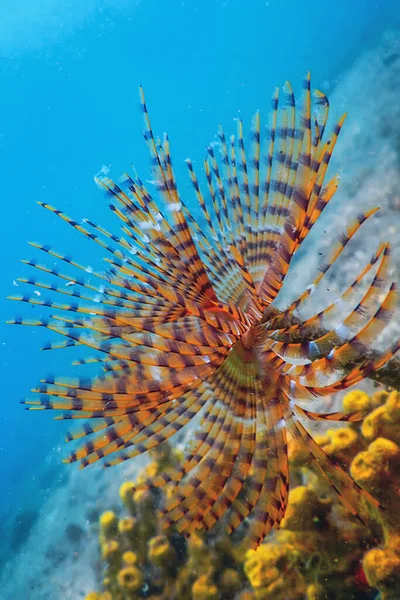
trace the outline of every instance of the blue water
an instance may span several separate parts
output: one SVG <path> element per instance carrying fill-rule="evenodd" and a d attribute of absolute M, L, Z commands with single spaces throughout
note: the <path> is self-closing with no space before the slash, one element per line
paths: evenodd
<path fill-rule="evenodd" d="M 53 245 L 62 252 L 71 252 L 79 261 L 99 267 L 99 252 L 64 224 L 35 204 L 36 200 L 56 205 L 78 219 L 89 216 L 111 228 L 112 216 L 92 177 L 106 164 L 116 178 L 134 162 L 143 177 L 148 171 L 147 156 L 141 134 L 141 118 L 138 108 L 138 85 L 143 84 L 155 131 L 169 131 L 178 176 L 184 191 L 187 180 L 183 161 L 188 155 L 200 161 L 220 122 L 233 129 L 233 118 L 239 115 L 246 120 L 256 108 L 267 110 L 272 89 L 289 78 L 297 88 L 301 78 L 310 67 L 314 84 L 331 90 L 340 74 L 364 50 L 374 45 L 384 30 L 400 23 L 398 2 L 370 0 L 350 3 L 346 0 L 327 1 L 265 0 L 184 0 L 117 0 L 21 1 L 17 10 L 13 0 L 2 0 L 0 11 L 0 166 L 2 177 L 1 236 L 1 321 L 19 314 L 32 319 L 43 310 L 4 301 L 6 295 L 22 293 L 12 282 L 17 276 L 34 274 L 17 259 L 38 256 L 25 242 L 30 239 Z M 1 479 L 0 522 L 12 522 L 20 512 L 40 510 L 43 500 L 54 488 L 65 466 L 57 467 L 64 426 L 52 422 L 50 414 L 28 414 L 19 403 L 44 373 L 73 374 L 69 350 L 39 353 L 38 348 L 50 337 L 48 332 L 1 325 L 2 409 L 0 419 Z M 9 541 L 1 539 L 0 563 L 10 551 Z M 43 465 L 50 455 L 53 467 L 43 477 Z"/>

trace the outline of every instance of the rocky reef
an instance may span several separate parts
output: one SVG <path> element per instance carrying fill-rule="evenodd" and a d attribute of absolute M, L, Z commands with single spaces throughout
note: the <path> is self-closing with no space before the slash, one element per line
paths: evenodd
<path fill-rule="evenodd" d="M 222 527 L 204 536 L 183 537 L 172 527 L 164 530 L 157 512 L 163 498 L 163 492 L 136 490 L 137 483 L 180 459 L 179 452 L 166 445 L 153 453 L 151 462 L 139 475 L 135 482 L 127 481 L 120 486 L 121 508 L 101 513 L 98 525 L 99 555 L 102 591 L 89 593 L 85 600 L 134 600 L 142 598 L 192 600 L 353 600 L 370 600 L 379 592 L 381 600 L 397 600 L 400 595 L 400 392 L 378 391 L 371 395 L 360 391 L 352 391 L 343 398 L 344 412 L 365 411 L 366 416 L 361 423 L 330 429 L 317 436 L 317 440 L 331 460 L 348 470 L 358 484 L 373 495 L 383 506 L 378 508 L 361 495 L 356 514 L 352 514 L 342 503 L 332 487 L 326 482 L 306 451 L 290 439 L 289 448 L 292 482 L 288 508 L 280 529 L 272 534 L 256 551 L 246 550 L 245 536 L 233 539 L 224 534 Z"/>

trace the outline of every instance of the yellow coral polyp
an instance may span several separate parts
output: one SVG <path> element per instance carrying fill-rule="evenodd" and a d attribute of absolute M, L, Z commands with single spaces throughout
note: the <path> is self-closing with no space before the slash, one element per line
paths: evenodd
<path fill-rule="evenodd" d="M 377 407 L 383 405 L 387 400 L 389 396 L 388 392 L 384 390 L 379 390 L 373 393 L 371 398 L 372 404 L 373 407 Z"/>
<path fill-rule="evenodd" d="M 400 538 L 392 540 L 391 546 L 382 549 L 378 548 L 371 550 L 365 555 L 363 563 L 365 573 L 368 581 L 371 586 L 377 588 L 381 593 L 382 599 L 396 599 L 400 597 Z"/>
<path fill-rule="evenodd" d="M 143 580 L 141 572 L 138 568 L 133 566 L 123 568 L 119 571 L 117 577 L 117 581 L 119 586 L 122 590 L 137 591 L 142 587 Z"/>
<path fill-rule="evenodd" d="M 280 572 L 291 566 L 298 557 L 298 553 L 294 546 L 288 543 L 270 543 L 266 544 L 262 544 L 256 551 L 252 550 L 248 550 L 245 557 L 244 567 L 244 571 L 251 585 L 254 589 L 268 586 L 280 577 Z"/>
<path fill-rule="evenodd" d="M 370 441 L 378 437 L 383 437 L 391 440 L 399 444 L 400 442 L 400 429 L 399 425 L 400 419 L 400 393 L 395 391 L 390 393 L 385 404 L 377 408 L 365 418 L 362 427 L 362 432 L 365 438 Z"/>
<path fill-rule="evenodd" d="M 138 558 L 135 552 L 131 551 L 125 551 L 122 557 L 124 564 L 128 566 L 132 566 L 134 565 L 138 562 Z"/>
<path fill-rule="evenodd" d="M 220 584 L 223 591 L 227 593 L 235 591 L 240 588 L 240 576 L 237 570 L 232 568 L 228 568 L 223 571 L 220 581 Z"/>
<path fill-rule="evenodd" d="M 282 529 L 289 529 L 293 531 L 297 531 L 312 528 L 313 524 L 321 521 L 329 510 L 329 504 L 324 502 L 320 502 L 316 493 L 310 486 L 298 486 L 289 492 L 288 506 L 286 512 L 285 517 L 281 524 Z"/>
<path fill-rule="evenodd" d="M 394 467 L 400 458 L 400 449 L 398 445 L 394 442 L 385 438 L 378 438 L 368 446 L 368 450 L 372 456 L 378 459 L 383 466 L 387 463 L 393 463 Z"/>
<path fill-rule="evenodd" d="M 353 429 L 349 427 L 344 427 L 336 430 L 332 430 L 331 435 L 331 441 L 332 447 L 334 452 L 339 452 L 347 450 L 351 448 L 357 444 L 358 440 L 358 433 Z"/>
<path fill-rule="evenodd" d="M 306 600 L 325 600 L 327 597 L 323 586 L 319 584 L 312 584 L 307 586 L 306 593 Z"/>
<path fill-rule="evenodd" d="M 154 507 L 154 503 L 153 498 L 151 494 L 148 490 L 142 490 L 140 489 L 134 492 L 134 501 L 137 505 L 139 510 L 144 514 L 148 514 L 149 511 L 153 511 Z"/>
<path fill-rule="evenodd" d="M 163 535 L 154 537 L 150 540 L 149 544 L 148 557 L 151 563 L 159 567 L 165 568 L 169 567 L 174 560 L 175 556 L 175 552 L 169 541 L 167 537 Z"/>
<path fill-rule="evenodd" d="M 390 419 L 395 422 L 400 422 L 400 392 L 394 390 L 390 394 L 387 400 L 386 405 L 387 412 Z"/>
<path fill-rule="evenodd" d="M 351 474 L 355 481 L 370 491 L 374 489 L 379 482 L 380 472 L 380 461 L 368 451 L 363 451 L 356 456 L 351 465 Z"/>
<path fill-rule="evenodd" d="M 193 600 L 218 600 L 219 596 L 218 590 L 215 584 L 209 580 L 209 579 L 206 575 L 202 575 L 195 581 L 192 587 L 192 596 Z"/>
<path fill-rule="evenodd" d="M 106 540 L 114 538 L 117 532 L 118 519 L 113 511 L 106 511 L 101 514 L 99 521 L 100 529 L 100 534 L 102 538 Z"/>
<path fill-rule="evenodd" d="M 359 390 L 354 390 L 349 392 L 344 396 L 343 401 L 343 408 L 346 413 L 351 413 L 361 411 L 367 411 L 371 409 L 372 405 L 372 401 L 370 397 L 364 392 Z"/>
<path fill-rule="evenodd" d="M 196 534 L 190 536 L 188 542 L 188 546 L 189 554 L 193 559 L 197 560 L 201 560 L 202 558 L 206 558 L 208 554 L 208 550 L 204 541 L 203 538 Z"/>
<path fill-rule="evenodd" d="M 115 540 L 109 540 L 105 542 L 104 542 L 101 547 L 102 555 L 103 559 L 108 562 L 111 562 L 119 551 L 119 545 L 117 541 Z"/>
<path fill-rule="evenodd" d="M 127 482 L 122 483 L 119 489 L 119 494 L 122 501 L 125 506 L 131 514 L 135 514 L 135 510 L 134 495 L 135 487 L 134 483 L 130 481 L 125 481 Z"/>
<path fill-rule="evenodd" d="M 400 461 L 400 449 L 395 442 L 384 438 L 378 438 L 368 446 L 368 450 L 358 454 L 353 461 L 351 467 L 351 474 L 356 481 L 370 490 L 377 488 L 379 492 L 385 493 L 386 489 L 385 482 L 389 481 L 392 475 L 398 468 Z"/>
<path fill-rule="evenodd" d="M 110 578 L 106 577 L 103 580 L 103 586 L 107 588 L 107 586 L 108 588 L 111 582 Z"/>
<path fill-rule="evenodd" d="M 136 520 L 132 517 L 125 517 L 121 519 L 120 519 L 118 523 L 118 530 L 121 535 L 127 535 L 131 534 L 134 530 L 136 522 Z"/>

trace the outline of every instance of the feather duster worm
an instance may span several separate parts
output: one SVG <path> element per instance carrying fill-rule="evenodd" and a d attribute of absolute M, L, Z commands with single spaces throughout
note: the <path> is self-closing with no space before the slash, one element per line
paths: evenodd
<path fill-rule="evenodd" d="M 107 251 L 108 270 L 80 277 L 28 260 L 30 266 L 53 275 L 62 283 L 44 284 L 33 278 L 19 280 L 72 298 L 68 304 L 26 295 L 13 299 L 62 311 L 46 319 L 33 321 L 18 319 L 12 323 L 44 327 L 67 338 L 46 347 L 87 346 L 98 353 L 76 363 L 101 362 L 103 374 L 93 379 L 45 378 L 35 390 L 38 399 L 24 401 L 30 408 L 62 411 L 57 419 L 86 419 L 82 428 L 69 434 L 67 440 L 88 439 L 66 459 L 84 467 L 102 458 L 108 467 L 147 452 L 177 433 L 202 410 L 200 425 L 188 446 L 180 468 L 170 468 L 141 485 L 148 488 L 168 484 L 174 487 L 163 508 L 164 521 L 188 535 L 199 529 L 208 530 L 220 519 L 231 533 L 248 517 L 248 544 L 256 548 L 271 528 L 279 525 L 286 511 L 289 485 L 287 434 L 302 445 L 354 515 L 360 493 L 369 495 L 326 456 L 298 419 L 349 421 L 362 420 L 364 413 L 317 413 L 300 406 L 349 387 L 386 363 L 400 347 L 398 342 L 376 360 L 365 360 L 365 351 L 393 314 L 396 298 L 395 284 L 388 279 L 389 245 L 383 243 L 341 297 L 314 316 L 300 322 L 296 315 L 359 229 L 377 209 L 358 214 L 343 233 L 313 283 L 283 312 L 273 308 L 294 255 L 337 190 L 338 176 L 326 181 L 327 168 L 345 118 L 339 119 L 328 139 L 324 133 L 329 111 L 328 97 L 317 90 L 312 108 L 309 74 L 303 82 L 303 101 L 299 110 L 289 83 L 283 87 L 283 107 L 278 109 L 278 89 L 274 94 L 265 152 L 261 153 L 260 114 L 253 116 L 250 151 L 246 151 L 241 120 L 236 137 L 226 138 L 221 126 L 218 132 L 219 144 L 210 146 L 204 164 L 207 192 L 203 192 L 190 159 L 186 161 L 199 207 L 192 213 L 178 191 L 167 136 L 160 140 L 153 135 L 142 90 L 140 94 L 145 123 L 144 137 L 149 148 L 158 200 L 138 177 L 126 175 L 120 186 L 106 177 L 97 182 L 110 197 L 110 208 L 121 221 L 122 235 L 118 237 L 90 221 L 79 223 L 48 204 L 44 206 Z M 82 273 L 89 270 L 70 257 L 38 243 L 33 246 Z M 328 331 L 323 335 L 312 335 L 321 324 Z"/>

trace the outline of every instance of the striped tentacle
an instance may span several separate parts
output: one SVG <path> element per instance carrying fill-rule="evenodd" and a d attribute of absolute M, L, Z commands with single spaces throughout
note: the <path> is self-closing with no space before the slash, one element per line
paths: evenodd
<path fill-rule="evenodd" d="M 214 434 L 218 433 L 226 417 L 225 406 L 221 399 L 218 395 L 218 391 L 221 386 L 223 372 L 217 371 L 212 379 L 208 380 L 207 385 L 207 399 L 210 401 L 202 418 L 200 426 L 194 434 L 194 438 L 189 444 L 185 451 L 184 457 L 181 465 L 172 469 L 141 482 L 137 487 L 140 489 L 149 489 L 153 487 L 158 487 L 171 482 L 179 483 L 185 475 L 197 466 L 207 453 L 213 443 L 214 438 L 210 434 L 211 429 L 213 429 Z"/>
<path fill-rule="evenodd" d="M 377 212 L 378 208 L 375 207 L 363 213 L 360 213 L 350 224 L 345 233 L 341 235 L 338 241 L 335 245 L 328 259 L 319 268 L 320 273 L 313 282 L 287 309 L 276 318 L 270 321 L 269 326 L 271 329 L 275 326 L 279 327 L 279 322 L 283 321 L 297 309 L 299 309 L 306 301 L 324 277 L 335 263 L 354 236 L 360 228 L 371 216 Z"/>
<path fill-rule="evenodd" d="M 252 514 L 250 525 L 247 535 L 251 548 L 256 549 L 272 528 L 277 527 L 284 516 L 287 504 L 289 488 L 289 471 L 285 422 L 283 418 L 283 407 L 279 400 L 273 398 L 264 410 L 266 428 L 267 464 L 266 476 L 262 483 L 262 487 L 258 501 Z"/>
<path fill-rule="evenodd" d="M 363 360 L 349 372 L 332 384 L 321 387 L 306 385 L 301 384 L 288 377 L 282 379 L 282 391 L 293 401 L 313 401 L 317 398 L 325 396 L 330 396 L 338 392 L 346 389 L 358 383 L 365 378 L 372 372 L 376 371 L 383 367 L 397 353 L 400 348 L 400 339 L 397 339 L 388 350 L 375 359 L 367 358 Z"/>
<path fill-rule="evenodd" d="M 124 426 L 128 427 L 128 422 L 133 424 L 133 428 L 129 428 L 121 440 L 115 437 L 115 433 L 111 431 L 110 440 L 96 452 L 90 452 L 82 459 L 81 466 L 86 466 L 110 454 L 116 454 L 112 459 L 102 463 L 107 467 L 123 462 L 131 458 L 147 452 L 180 431 L 198 412 L 209 398 L 204 393 L 204 385 L 199 381 L 198 387 L 194 386 L 186 391 L 182 390 L 179 405 L 172 401 L 167 401 L 150 408 L 140 408 L 133 413 L 128 411 Z"/>
<path fill-rule="evenodd" d="M 298 246 L 302 243 L 308 234 L 316 220 L 332 197 L 336 190 L 335 179 L 328 185 L 328 189 L 324 191 L 323 200 L 320 199 L 324 180 L 331 157 L 339 135 L 345 120 L 347 114 L 344 114 L 335 126 L 330 140 L 324 144 L 318 155 L 311 163 L 314 176 L 311 181 L 312 185 L 312 190 L 307 209 L 307 213 L 298 241 Z M 317 213 L 314 215 L 314 210 Z"/>
<path fill-rule="evenodd" d="M 218 432 L 218 427 L 212 427 L 209 433 L 210 442 L 205 455 L 182 483 L 177 487 L 174 497 L 180 503 L 172 509 L 168 501 L 164 514 L 164 521 L 167 526 L 174 522 L 178 531 L 192 532 L 201 526 L 200 521 L 211 502 L 216 500 L 221 484 L 220 479 L 226 469 L 230 468 L 234 457 L 238 450 L 238 431 L 241 427 L 235 415 L 231 400 L 221 393 L 217 402 L 223 402 L 227 405 L 219 419 L 223 421 Z M 230 397 L 236 399 L 234 386 L 230 391 Z M 204 443 L 201 448 L 205 447 Z"/>
<path fill-rule="evenodd" d="M 235 435 L 231 435 L 231 444 L 227 452 L 222 451 L 219 456 L 219 462 L 220 468 L 213 469 L 211 475 L 203 485 L 203 489 L 213 488 L 217 493 L 205 495 L 197 510 L 197 518 L 194 524 L 194 529 L 201 528 L 209 528 L 226 513 L 229 517 L 230 507 L 240 492 L 247 479 L 251 465 L 255 448 L 256 434 L 255 403 L 262 398 L 261 386 L 257 382 L 257 363 L 253 361 L 243 363 L 241 356 L 244 351 L 238 348 L 235 354 L 229 356 L 236 364 L 232 375 L 238 383 L 235 395 L 235 409 L 239 427 L 236 430 Z M 254 389 L 255 395 L 249 391 Z"/>
<path fill-rule="evenodd" d="M 182 531 L 191 525 L 192 516 L 197 522 L 196 510 L 192 511 L 211 491 L 208 479 L 215 477 L 220 466 L 219 459 L 224 458 L 225 445 L 232 446 L 235 437 L 234 433 L 237 426 L 237 411 L 240 411 L 241 404 L 237 398 L 237 378 L 235 378 L 235 355 L 231 356 L 216 373 L 211 384 L 214 389 L 215 399 L 213 409 L 208 417 L 204 418 L 193 448 L 183 462 L 182 470 L 190 473 L 190 477 L 177 487 L 173 497 L 167 501 L 163 513 L 166 525 L 177 521 L 177 527 Z"/>
<path fill-rule="evenodd" d="M 302 418 L 314 421 L 324 421 L 345 422 L 356 423 L 362 421 L 368 413 L 368 410 L 353 412 L 354 413 L 334 412 L 330 413 L 314 412 L 305 409 L 297 405 L 292 403 L 291 405 L 295 413 L 301 418 Z"/>
<path fill-rule="evenodd" d="M 140 428 L 138 435 L 133 438 L 126 444 L 123 452 L 119 452 L 116 457 L 104 463 L 104 467 L 110 467 L 147 452 L 167 440 L 184 427 L 193 419 L 209 400 L 209 396 L 205 390 L 203 382 L 200 382 L 196 390 L 195 387 L 181 397 L 179 404 L 172 404 L 162 417 L 158 416 L 153 417 Z"/>
<path fill-rule="evenodd" d="M 381 291 L 382 285 L 386 281 L 379 278 L 379 273 L 385 269 L 385 254 L 381 266 L 381 267 L 363 298 L 347 318 L 333 330 L 309 342 L 291 343 L 273 342 L 271 349 L 279 355 L 295 358 L 305 358 L 313 360 L 328 355 L 321 364 L 318 360 L 313 363 L 312 371 L 322 370 L 329 375 L 338 365 L 339 355 L 342 361 L 346 355 L 350 361 L 350 356 L 358 345 L 365 353 L 366 346 L 373 341 L 392 317 L 396 308 L 397 294 L 396 285 L 392 283 L 387 293 L 382 300 L 377 302 L 377 296 Z M 356 335 L 352 335 L 370 313 L 372 309 L 376 309 L 368 321 Z M 357 359 L 357 354 L 352 356 Z M 333 349 L 339 344 L 339 348 Z"/>
<path fill-rule="evenodd" d="M 333 324 L 338 318 L 343 316 L 343 311 L 349 306 L 353 296 L 359 292 L 359 288 L 364 278 L 370 271 L 376 263 L 382 259 L 383 254 L 389 254 L 389 250 L 386 244 L 381 244 L 377 251 L 372 257 L 365 267 L 356 277 L 347 288 L 342 295 L 320 312 L 305 320 L 289 326 L 283 329 L 273 330 L 268 333 L 270 337 L 279 341 L 296 341 L 300 339 L 304 341 L 312 337 L 313 332 L 320 327 L 330 330 L 333 326 Z"/>
<path fill-rule="evenodd" d="M 265 418 L 266 411 L 260 397 L 261 387 L 256 379 L 252 384 L 253 393 L 255 398 L 256 412 L 255 418 L 256 422 L 256 426 L 254 448 L 250 469 L 250 475 L 246 478 L 241 494 L 239 494 L 233 503 L 226 520 L 226 525 L 228 533 L 232 533 L 256 507 L 263 489 L 263 485 L 266 478 L 269 455 L 268 445 L 269 445 L 268 433 Z"/>
<path fill-rule="evenodd" d="M 303 226 L 311 190 L 309 190 L 311 154 L 311 122 L 310 75 L 308 74 L 303 84 L 305 95 L 301 119 L 300 136 L 302 140 L 301 151 L 299 155 L 295 183 L 291 197 L 288 217 L 285 222 L 283 231 L 278 249 L 274 258 L 274 264 L 267 271 L 261 284 L 260 291 L 262 298 L 272 300 L 277 296 L 289 267 L 290 262 L 297 245 L 298 236 Z"/>
<path fill-rule="evenodd" d="M 244 406 L 244 412 L 242 418 L 243 427 L 240 434 L 240 438 L 239 449 L 233 461 L 232 468 L 226 475 L 220 486 L 221 490 L 216 501 L 211 503 L 207 511 L 202 518 L 201 524 L 204 529 L 208 530 L 227 513 L 243 487 L 248 476 L 252 461 L 255 445 L 256 426 L 255 413 L 255 404 L 253 395 L 244 393 L 242 389 L 239 393 L 239 400 Z M 249 376 L 247 373 L 247 385 L 243 386 L 244 390 L 249 387 Z"/>

